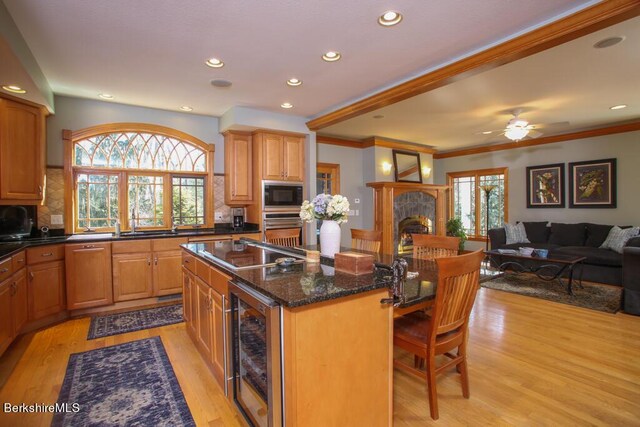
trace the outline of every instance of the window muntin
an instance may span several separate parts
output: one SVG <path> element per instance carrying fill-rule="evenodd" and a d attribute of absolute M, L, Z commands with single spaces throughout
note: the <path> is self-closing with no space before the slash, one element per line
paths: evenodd
<path fill-rule="evenodd" d="M 193 225 L 204 224 L 205 220 L 205 180 L 201 177 L 181 177 L 172 177 L 172 204 L 173 220 L 176 225 Z"/>
<path fill-rule="evenodd" d="M 75 166 L 106 168 L 195 172 L 206 172 L 206 152 L 198 147 L 181 140 L 164 135 L 141 132 L 121 132 L 98 135 L 77 141 L 74 146 L 74 162 Z"/>
<path fill-rule="evenodd" d="M 119 188 L 118 175 L 98 173 L 94 174 L 90 173 L 81 173 L 76 175 L 76 207 L 77 227 L 82 229 L 87 228 L 93 229 L 100 228 L 110 228 L 114 227 L 119 217 L 119 206 L 118 202 Z"/>
<path fill-rule="evenodd" d="M 498 227 L 508 221 L 507 208 L 507 199 L 508 195 L 507 184 L 508 168 L 503 168 L 493 169 L 448 173 L 448 181 L 452 188 L 451 209 L 452 216 L 460 218 L 469 237 L 483 239 L 487 236 L 486 212 L 485 208 L 486 198 L 484 191 L 479 188 L 484 185 L 493 185 L 497 187 L 490 193 L 489 202 L 489 229 Z"/>

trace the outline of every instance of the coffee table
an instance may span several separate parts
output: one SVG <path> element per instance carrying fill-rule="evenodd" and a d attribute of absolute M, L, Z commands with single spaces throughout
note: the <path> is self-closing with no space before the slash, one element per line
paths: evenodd
<path fill-rule="evenodd" d="M 580 265 L 578 281 L 579 285 L 582 288 L 582 264 L 586 257 L 576 256 L 572 255 L 558 254 L 545 258 L 534 256 L 526 256 L 519 253 L 514 254 L 508 253 L 502 253 L 497 250 L 491 250 L 485 252 L 491 264 L 504 273 L 509 267 L 516 273 L 531 272 L 541 279 L 548 281 L 556 280 L 562 285 L 562 276 L 568 271 L 567 284 L 567 290 L 568 294 L 573 295 L 572 283 L 576 267 Z"/>

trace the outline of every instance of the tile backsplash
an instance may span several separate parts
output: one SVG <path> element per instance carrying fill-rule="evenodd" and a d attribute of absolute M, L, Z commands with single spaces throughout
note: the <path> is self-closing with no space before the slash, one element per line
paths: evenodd
<path fill-rule="evenodd" d="M 38 227 L 39 228 L 46 224 L 51 229 L 64 229 L 64 224 L 52 224 L 51 215 L 64 215 L 64 208 L 65 204 L 64 195 L 64 178 L 63 169 L 59 168 L 50 167 L 46 169 L 46 191 L 44 204 L 37 207 Z M 216 223 L 227 223 L 231 222 L 231 208 L 224 204 L 224 175 L 214 175 L 214 211 L 222 214 L 222 220 L 217 220 Z"/>

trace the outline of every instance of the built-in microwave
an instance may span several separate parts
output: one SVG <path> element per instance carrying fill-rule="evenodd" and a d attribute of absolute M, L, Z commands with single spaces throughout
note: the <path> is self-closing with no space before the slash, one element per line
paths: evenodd
<path fill-rule="evenodd" d="M 290 211 L 299 209 L 303 201 L 303 182 L 273 181 L 263 181 L 263 210 L 288 210 Z"/>

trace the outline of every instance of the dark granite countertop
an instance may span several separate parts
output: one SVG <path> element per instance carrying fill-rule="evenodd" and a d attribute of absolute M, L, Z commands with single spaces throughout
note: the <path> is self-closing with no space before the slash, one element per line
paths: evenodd
<path fill-rule="evenodd" d="M 355 275 L 334 271 L 332 259 L 323 257 L 320 263 L 308 263 L 295 264 L 286 268 L 271 266 L 234 270 L 225 265 L 229 260 L 218 262 L 209 256 L 203 256 L 202 251 L 213 252 L 212 243 L 187 243 L 183 248 L 240 281 L 287 307 L 297 307 L 340 298 L 377 289 L 388 288 L 391 282 L 391 273 L 390 266 L 393 260 L 392 256 L 380 255 L 376 256 L 376 266 L 373 274 Z M 416 271 L 420 273 L 418 277 L 407 281 L 405 288 L 405 303 L 400 307 L 407 307 L 434 298 L 436 278 L 435 263 L 427 261 L 407 259 L 409 263 L 409 271 Z M 219 249 L 227 249 L 232 253 L 233 242 L 221 242 L 216 244 Z M 281 248 L 287 251 L 303 255 L 303 248 Z M 276 250 L 281 247 L 260 243 L 265 246 Z M 242 257 L 242 249 L 234 254 Z M 349 248 L 342 248 L 342 251 L 353 251 Z M 310 246 L 306 249 L 316 249 Z"/>
<path fill-rule="evenodd" d="M 91 233 L 72 235 L 54 236 L 46 238 L 30 238 L 18 241 L 0 242 L 0 259 L 14 254 L 28 247 L 40 246 L 53 244 L 70 243 L 100 242 L 113 241 L 125 241 L 145 239 L 153 239 L 202 236 L 219 235 L 227 235 L 231 234 L 235 235 L 257 233 L 261 232 L 256 224 L 247 224 L 241 229 L 235 229 L 229 226 L 224 225 L 213 228 L 180 230 L 176 232 L 166 231 L 158 231 L 148 232 L 142 231 L 135 234 L 123 233 L 119 238 L 114 235 L 107 237 L 96 238 L 96 236 L 103 233 Z"/>

